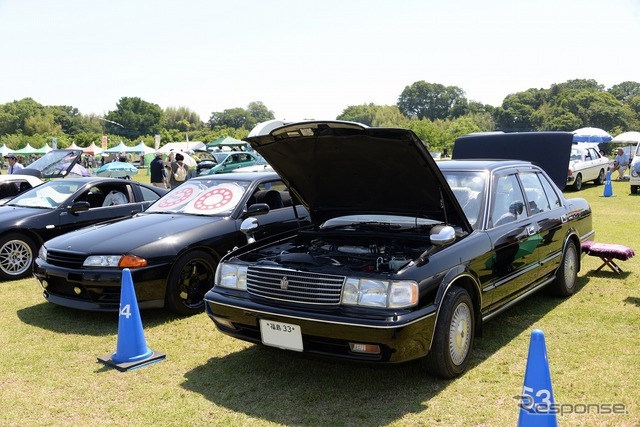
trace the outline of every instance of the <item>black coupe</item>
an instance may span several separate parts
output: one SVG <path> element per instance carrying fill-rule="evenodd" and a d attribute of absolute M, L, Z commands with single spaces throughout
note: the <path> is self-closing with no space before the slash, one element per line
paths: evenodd
<path fill-rule="evenodd" d="M 0 279 L 8 280 L 24 278 L 31 274 L 34 259 L 43 242 L 70 231 L 99 222 L 115 218 L 129 216 L 141 211 L 168 191 L 133 181 L 111 178 L 83 177 L 59 179 L 47 182 L 21 193 L 0 208 Z"/>
<path fill-rule="evenodd" d="M 313 226 L 271 239 L 251 243 L 225 256 L 218 266 L 214 288 L 205 295 L 206 311 L 221 332 L 247 341 L 305 353 L 375 363 L 395 363 L 420 358 L 427 371 L 448 379 L 462 373 L 468 363 L 474 336 L 481 331 L 483 322 L 545 286 L 562 297 L 575 293 L 581 242 L 594 237 L 590 207 L 585 199 L 566 199 L 554 181 L 564 184 L 572 138 L 570 133 L 483 135 L 458 141 L 454 150 L 454 158 L 468 158 L 466 151 L 477 151 L 486 160 L 454 160 L 435 163 L 421 140 L 411 130 L 368 127 L 352 122 L 303 122 L 275 127 L 261 126 L 269 132 L 254 132 L 246 139 L 277 171 L 293 193 L 309 210 Z M 514 159 L 529 154 L 554 161 L 550 176 L 537 164 Z M 245 228 L 249 234 L 256 223 Z"/>
<path fill-rule="evenodd" d="M 263 238 L 309 223 L 307 211 L 300 206 L 294 210 L 289 192 L 276 173 L 235 173 L 206 176 L 190 179 L 157 201 L 143 213 L 121 221 L 93 226 L 45 242 L 36 261 L 35 274 L 44 289 L 44 297 L 52 303 L 79 309 L 103 311 L 117 311 L 119 307 L 122 268 L 130 268 L 140 308 L 165 307 L 180 314 L 195 314 L 204 309 L 203 296 L 213 285 L 213 278 L 219 259 L 235 247 L 246 243 L 246 238 L 240 231 L 241 222 L 250 215 L 260 215 L 261 227 L 256 233 L 256 238 Z"/>

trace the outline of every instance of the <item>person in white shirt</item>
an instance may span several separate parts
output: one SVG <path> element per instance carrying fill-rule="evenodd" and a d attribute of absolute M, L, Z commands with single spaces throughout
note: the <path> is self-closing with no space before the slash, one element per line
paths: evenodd
<path fill-rule="evenodd" d="M 8 167 L 8 174 L 13 174 L 22 169 L 24 169 L 24 166 L 20 163 L 18 162 L 17 157 L 17 156 L 13 154 L 9 154 L 4 157 L 8 159 L 9 166 Z"/>
<path fill-rule="evenodd" d="M 622 148 L 618 148 L 617 153 L 615 157 L 612 172 L 617 170 L 619 174 L 617 179 L 620 180 L 624 179 L 624 176 L 629 164 L 629 160 L 627 155 Z"/>

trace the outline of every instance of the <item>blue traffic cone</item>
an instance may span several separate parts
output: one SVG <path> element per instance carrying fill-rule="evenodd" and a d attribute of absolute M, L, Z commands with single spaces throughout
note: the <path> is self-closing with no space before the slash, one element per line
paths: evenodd
<path fill-rule="evenodd" d="M 606 180 L 604 190 L 603 197 L 609 197 L 613 196 L 612 186 L 611 179 L 611 172 L 607 170 L 606 176 Z"/>
<path fill-rule="evenodd" d="M 115 353 L 106 355 L 98 358 L 99 361 L 123 371 L 139 367 L 162 360 L 166 357 L 164 354 L 153 351 L 148 348 L 144 337 L 140 315 L 130 270 L 126 267 L 122 272 L 121 294 L 120 301 L 117 346 Z"/>
<path fill-rule="evenodd" d="M 544 334 L 541 330 L 532 330 L 523 389 L 521 399 L 518 426 L 523 427 L 557 426 L 556 411 L 553 395 L 549 366 L 547 356 Z"/>

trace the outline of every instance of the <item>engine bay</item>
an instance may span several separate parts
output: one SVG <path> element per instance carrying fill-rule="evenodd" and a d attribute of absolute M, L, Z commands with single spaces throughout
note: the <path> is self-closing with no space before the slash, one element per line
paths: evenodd
<path fill-rule="evenodd" d="M 431 247 L 428 233 L 399 233 L 380 233 L 345 231 L 316 231 L 302 231 L 293 239 L 247 253 L 242 259 L 257 265 L 308 271 L 321 271 L 325 273 L 342 274 L 346 275 L 352 272 L 384 274 L 393 274 L 421 255 Z"/>

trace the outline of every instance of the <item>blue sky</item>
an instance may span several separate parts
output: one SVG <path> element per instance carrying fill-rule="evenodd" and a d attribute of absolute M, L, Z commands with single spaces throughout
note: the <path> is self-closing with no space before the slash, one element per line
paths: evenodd
<path fill-rule="evenodd" d="M 607 87 L 626 81 L 640 81 L 640 0 L 441 0 L 339 1 L 271 0 L 218 1 L 176 0 L 0 0 L 0 104 L 29 97 L 44 105 L 72 105 L 85 114 L 102 114 L 115 109 L 119 98 L 136 96 L 163 108 L 185 106 L 198 113 L 206 122 L 211 112 L 248 105 L 252 101 L 261 101 L 280 119 L 333 119 L 348 106 L 367 103 L 393 105 L 404 88 L 419 80 L 462 87 L 468 99 L 498 106 L 506 95 L 532 88 L 548 88 L 551 84 L 577 78 L 594 79 Z"/>

